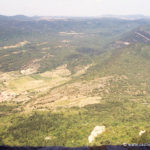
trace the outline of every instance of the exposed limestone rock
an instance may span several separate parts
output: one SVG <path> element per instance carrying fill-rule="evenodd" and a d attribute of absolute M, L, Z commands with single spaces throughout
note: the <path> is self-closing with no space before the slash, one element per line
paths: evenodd
<path fill-rule="evenodd" d="M 130 45 L 130 43 L 126 41 L 116 41 L 116 44 L 126 45 L 126 46 Z"/>
<path fill-rule="evenodd" d="M 37 46 L 45 45 L 49 42 L 40 42 L 42 43 L 38 43 Z"/>
<path fill-rule="evenodd" d="M 40 66 L 39 61 L 40 63 L 41 59 L 34 59 L 36 60 L 32 60 L 32 61 L 29 65 L 24 67 L 24 69 L 19 72 L 24 75 L 29 75 L 37 72 L 37 71 Z"/>
<path fill-rule="evenodd" d="M 44 140 L 49 140 L 53 139 L 49 136 L 44 138 L 46 139 Z"/>
<path fill-rule="evenodd" d="M 143 130 L 142 130 L 139 132 L 139 136 L 143 136 L 141 135 L 143 134 L 147 131 Z"/>
<path fill-rule="evenodd" d="M 68 40 L 63 40 L 62 43 L 70 43 L 70 41 Z"/>
<path fill-rule="evenodd" d="M 14 92 L 10 91 L 2 91 L 4 92 L 0 92 L 0 102 L 7 101 L 9 101 L 16 97 L 18 95 Z"/>
<path fill-rule="evenodd" d="M 29 75 L 37 72 L 37 69 L 33 68 L 29 68 L 25 70 L 21 70 L 21 74 L 25 75 Z"/>
<path fill-rule="evenodd" d="M 52 48 L 49 47 L 44 47 L 46 48 L 42 48 L 42 50 L 48 50 Z"/>
<path fill-rule="evenodd" d="M 47 72 L 41 74 L 41 76 L 46 77 L 53 77 L 62 76 L 63 77 L 72 75 L 71 74 L 71 73 L 67 68 L 67 64 L 60 66 L 55 69 L 51 71 L 47 71 Z"/>
<path fill-rule="evenodd" d="M 13 48 L 22 47 L 30 42 L 26 41 L 22 41 L 24 42 L 17 43 L 16 45 L 12 45 L 8 46 L 0 47 L 0 49 L 8 49 Z"/>
<path fill-rule="evenodd" d="M 92 64 L 90 64 L 84 67 L 82 66 L 79 67 L 76 67 L 75 70 L 76 74 L 75 72 L 74 76 L 78 76 L 83 74 L 92 66 L 94 65 Z"/>
<path fill-rule="evenodd" d="M 105 130 L 105 126 L 96 126 L 91 133 L 91 134 L 88 138 L 89 143 L 92 143 L 98 135 L 103 134 L 101 133 L 105 132 L 106 128 Z"/>

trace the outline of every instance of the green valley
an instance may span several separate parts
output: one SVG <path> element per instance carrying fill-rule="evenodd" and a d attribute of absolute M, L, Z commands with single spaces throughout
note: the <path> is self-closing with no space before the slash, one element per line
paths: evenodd
<path fill-rule="evenodd" d="M 84 18 L 72 17 L 48 19 L 35 17 L 16 16 L 12 17 L 0 16 L 0 144 L 16 146 L 72 146 L 77 146 L 132 143 L 150 143 L 150 128 L 149 124 L 150 116 L 150 19 L 144 19 L 127 20 L 116 18 Z M 105 126 L 106 130 L 100 135 L 96 137 L 92 143 L 88 142 L 88 138 L 95 126 Z M 140 131 L 145 131 L 141 135 Z"/>

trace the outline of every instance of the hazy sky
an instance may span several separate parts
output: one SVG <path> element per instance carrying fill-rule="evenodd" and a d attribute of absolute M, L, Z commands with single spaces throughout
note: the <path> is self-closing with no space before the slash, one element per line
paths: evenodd
<path fill-rule="evenodd" d="M 0 14 L 3 15 L 15 15 L 22 14 L 30 16 L 36 15 L 45 16 L 97 16 L 105 14 L 121 15 L 132 14 L 139 14 L 150 15 L 150 0 L 0 0 Z"/>

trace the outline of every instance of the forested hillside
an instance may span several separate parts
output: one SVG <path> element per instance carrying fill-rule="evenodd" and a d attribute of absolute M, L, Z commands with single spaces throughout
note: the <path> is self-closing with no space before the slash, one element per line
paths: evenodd
<path fill-rule="evenodd" d="M 1 144 L 23 146 L 49 146 L 53 145 L 66 146 L 100 145 L 105 144 L 142 143 L 150 143 L 150 129 L 149 125 L 150 113 L 150 56 L 150 19 L 125 20 L 117 18 L 56 18 L 16 16 L 12 17 L 0 16 L 0 140 Z M 91 142 L 89 142 L 88 138 L 95 126 L 104 126 L 106 130 Z"/>

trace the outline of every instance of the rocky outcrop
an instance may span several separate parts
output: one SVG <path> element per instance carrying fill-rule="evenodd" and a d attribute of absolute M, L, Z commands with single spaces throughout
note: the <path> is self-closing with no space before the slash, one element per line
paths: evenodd
<path fill-rule="evenodd" d="M 89 143 L 92 143 L 98 135 L 102 134 L 105 130 L 105 126 L 96 126 L 91 133 L 91 134 L 88 138 Z"/>
<path fill-rule="evenodd" d="M 7 101 L 9 101 L 16 97 L 18 95 L 14 92 L 10 91 L 2 91 L 4 92 L 0 92 L 0 102 Z"/>
<path fill-rule="evenodd" d="M 141 130 L 139 133 L 139 136 L 142 136 L 146 131 L 145 130 Z"/>

